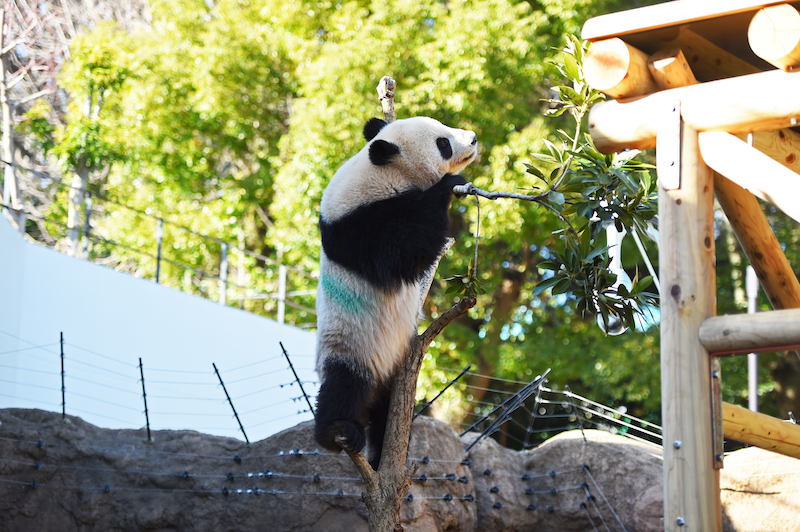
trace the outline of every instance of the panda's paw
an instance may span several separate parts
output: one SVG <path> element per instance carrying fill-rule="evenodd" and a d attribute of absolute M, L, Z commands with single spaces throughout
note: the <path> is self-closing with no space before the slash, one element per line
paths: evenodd
<path fill-rule="evenodd" d="M 443 177 L 441 181 L 443 186 L 447 190 L 452 191 L 453 187 L 457 185 L 464 185 L 467 183 L 464 177 L 460 175 L 454 174 L 448 174 Z"/>
<path fill-rule="evenodd" d="M 323 426 L 318 425 L 315 429 L 315 438 L 320 445 L 328 450 L 337 451 L 340 449 L 352 452 L 359 452 L 363 450 L 366 444 L 366 439 L 364 427 L 359 421 L 345 420 L 337 420 Z"/>

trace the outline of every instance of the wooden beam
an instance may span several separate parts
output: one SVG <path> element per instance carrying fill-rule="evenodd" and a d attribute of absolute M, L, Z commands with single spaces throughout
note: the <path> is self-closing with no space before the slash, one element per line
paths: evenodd
<path fill-rule="evenodd" d="M 723 428 L 725 437 L 760 447 L 764 449 L 796 458 L 800 458 L 800 426 L 735 405 L 724 402 L 723 407 Z"/>
<path fill-rule="evenodd" d="M 800 174 L 800 135 L 789 129 L 781 129 L 779 130 L 763 131 L 754 133 L 753 138 L 753 147 L 794 172 Z M 747 135 L 739 135 L 743 140 Z"/>
<path fill-rule="evenodd" d="M 673 48 L 678 48 L 682 50 L 695 76 L 702 82 L 744 75 L 756 73 L 762 70 L 721 48 L 685 26 L 678 28 L 671 38 L 659 40 L 653 43 L 657 50 L 663 50 Z"/>
<path fill-rule="evenodd" d="M 750 193 L 738 185 L 719 175 L 715 175 L 714 184 L 717 199 L 726 214 L 737 237 L 774 309 L 800 308 L 800 284 L 756 198 Z"/>
<path fill-rule="evenodd" d="M 698 332 L 701 325 L 715 313 L 714 233 L 712 172 L 700 158 L 697 132 L 685 124 L 670 120 L 677 127 L 664 127 L 659 133 L 659 149 L 658 174 L 668 169 L 669 161 L 676 162 L 680 170 L 679 188 L 666 190 L 659 179 L 660 276 L 663 293 L 661 308 L 661 346 L 662 414 L 664 441 L 664 530 L 680 530 L 678 523 L 687 526 L 687 530 L 722 531 L 719 491 L 719 473 L 715 468 L 712 437 L 712 422 L 710 357 L 700 342 Z M 670 106 L 670 114 L 680 113 L 680 106 Z M 670 149 L 675 153 L 661 153 Z"/>
<path fill-rule="evenodd" d="M 594 43 L 590 46 L 585 58 L 583 66 L 585 77 L 589 85 L 614 98 L 646 95 L 659 90 L 647 67 L 647 55 L 618 38 L 614 38 Z"/>
<path fill-rule="evenodd" d="M 800 93 L 800 72 L 788 73 L 781 71 L 770 71 L 662 91 L 634 100 L 601 102 L 593 106 L 589 115 L 589 130 L 596 146 L 603 153 L 617 152 L 629 148 L 654 148 L 659 125 L 671 103 L 681 101 L 682 115 L 686 124 L 698 131 L 726 131 L 732 133 L 744 133 L 783 128 L 795 125 L 800 117 L 800 98 L 791 97 Z M 767 97 L 765 90 L 775 96 Z"/>
<path fill-rule="evenodd" d="M 711 354 L 734 354 L 788 349 L 800 346 L 800 309 L 789 309 L 764 312 L 753 314 L 744 314 L 712 317 L 704 322 L 699 331 L 700 341 Z"/>
<path fill-rule="evenodd" d="M 660 89 L 668 89 L 698 84 L 698 82 L 684 54 L 680 48 L 667 48 L 652 55 L 647 62 L 647 66 L 654 80 Z"/>
<path fill-rule="evenodd" d="M 800 307 L 800 285 L 779 244 L 756 198 L 750 193 L 724 177 L 716 175 L 714 181 L 717 198 L 730 221 L 731 225 L 774 308 L 779 309 Z M 799 164 L 797 154 L 800 150 L 800 136 L 789 130 L 780 130 L 755 133 L 754 147 L 768 154 L 795 172 Z M 659 86 L 677 85 L 681 83 L 692 84 L 696 82 L 691 74 L 691 68 L 685 62 L 683 55 L 672 51 L 653 55 L 648 64 Z"/>
<path fill-rule="evenodd" d="M 800 204 L 797 200 L 800 196 L 800 176 L 734 136 L 723 132 L 706 132 L 699 135 L 700 150 L 706 164 L 718 173 L 746 189 L 756 196 L 773 204 L 796 221 L 800 222 Z"/>
<path fill-rule="evenodd" d="M 685 24 L 733 14 L 756 10 L 764 6 L 782 3 L 786 0 L 769 1 L 759 0 L 678 0 L 600 16 L 587 20 L 582 29 L 582 39 L 591 41 Z"/>
<path fill-rule="evenodd" d="M 744 74 L 755 72 L 755 68 L 722 50 L 689 31 L 682 28 L 679 39 L 674 42 L 682 42 L 693 56 L 693 64 L 688 60 L 684 49 L 673 46 L 664 49 L 652 55 L 648 61 L 648 67 L 655 81 L 662 90 L 698 84 L 694 74 L 696 66 L 704 67 L 700 60 L 696 58 L 696 53 L 703 53 L 705 59 L 718 59 L 721 67 L 727 73 L 737 72 Z M 793 171 L 800 174 L 800 135 L 789 129 L 756 132 L 753 136 L 753 147 Z M 702 52 L 697 45 L 699 42 L 702 47 Z M 695 36 L 687 39 L 691 35 Z"/>
<path fill-rule="evenodd" d="M 792 6 L 788 4 L 781 4 L 762 8 L 755 15 L 751 21 L 748 30 L 748 41 L 753 52 L 758 56 L 779 68 L 785 70 L 791 70 L 800 64 L 800 13 Z"/>

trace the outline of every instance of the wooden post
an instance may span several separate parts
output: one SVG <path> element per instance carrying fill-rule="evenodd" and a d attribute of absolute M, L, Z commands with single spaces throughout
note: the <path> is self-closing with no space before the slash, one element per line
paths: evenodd
<path fill-rule="evenodd" d="M 715 313 L 714 225 L 713 214 L 713 174 L 700 158 L 697 132 L 682 122 L 669 120 L 669 124 L 678 123 L 678 127 L 662 126 L 658 133 L 658 175 L 669 174 L 672 164 L 679 167 L 679 187 L 669 191 L 659 184 L 660 241 L 659 246 L 661 283 L 664 290 L 661 305 L 661 342 L 662 410 L 664 441 L 664 530 L 722 531 L 719 477 L 713 454 L 710 356 L 699 340 L 698 332 L 703 322 Z M 680 113 L 680 106 L 676 104 L 672 113 Z"/>

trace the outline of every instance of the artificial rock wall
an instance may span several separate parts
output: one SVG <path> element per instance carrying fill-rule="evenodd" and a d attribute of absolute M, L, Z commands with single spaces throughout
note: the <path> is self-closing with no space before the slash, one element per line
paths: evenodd
<path fill-rule="evenodd" d="M 354 532 L 367 530 L 365 505 L 359 500 L 362 485 L 348 456 L 318 453 L 312 437 L 313 423 L 306 422 L 248 446 L 236 439 L 211 436 L 191 431 L 160 431 L 153 433 L 153 443 L 147 443 L 145 430 L 103 430 L 77 418 L 39 410 L 0 409 L 0 531 L 54 530 L 65 531 L 240 531 L 245 530 Z M 448 425 L 422 416 L 414 422 L 409 455 L 422 463 L 400 513 L 408 531 L 541 531 L 564 532 L 592 530 L 663 531 L 661 488 L 662 461 L 659 448 L 595 430 L 565 432 L 528 452 L 506 450 L 490 439 L 479 443 L 466 456 L 462 447 L 476 436 L 467 434 L 462 442 Z M 800 531 L 796 500 L 800 462 L 756 449 L 746 449 L 727 456 L 722 476 L 725 531 Z"/>

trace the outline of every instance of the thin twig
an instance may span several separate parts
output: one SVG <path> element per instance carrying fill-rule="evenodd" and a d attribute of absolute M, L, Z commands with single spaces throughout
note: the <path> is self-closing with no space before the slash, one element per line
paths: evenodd
<path fill-rule="evenodd" d="M 377 88 L 378 96 L 382 106 L 382 108 L 386 122 L 390 123 L 396 121 L 396 116 L 394 106 L 394 102 L 396 83 L 394 79 L 388 76 L 383 76 L 379 82 Z"/>
<path fill-rule="evenodd" d="M 491 200 L 501 199 L 499 198 L 514 199 L 535 202 L 549 209 L 556 214 L 561 221 L 567 225 L 573 233 L 577 234 L 577 232 L 567 218 L 560 212 L 543 200 L 548 196 L 549 192 L 536 195 L 529 195 L 506 192 L 488 192 L 476 187 L 470 182 L 464 185 L 456 185 L 453 189 L 454 194 L 459 195 L 472 195 L 484 197 Z"/>

